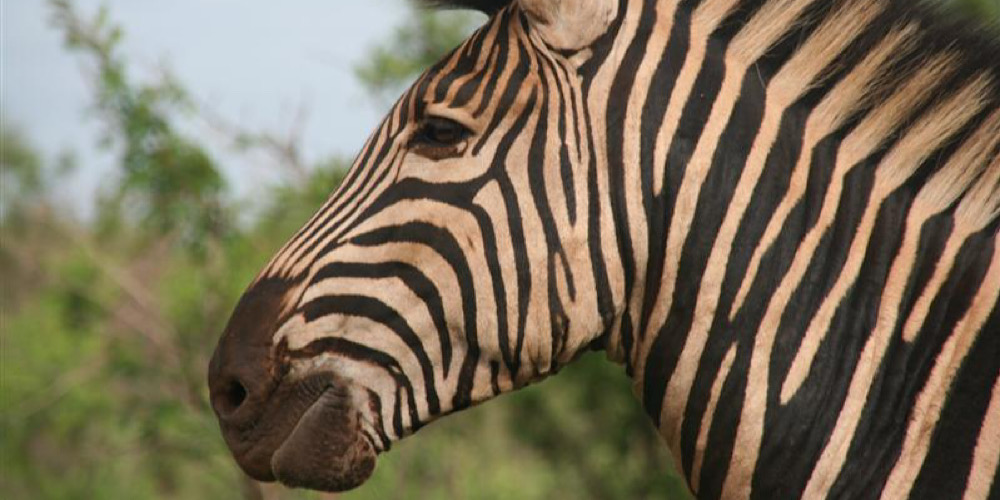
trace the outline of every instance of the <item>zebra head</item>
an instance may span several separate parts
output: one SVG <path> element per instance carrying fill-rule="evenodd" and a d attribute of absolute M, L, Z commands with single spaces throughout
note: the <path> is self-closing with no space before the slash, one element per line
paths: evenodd
<path fill-rule="evenodd" d="M 431 420 L 543 378 L 591 346 L 600 344 L 623 296 L 620 272 L 604 269 L 603 256 L 619 252 L 612 234 L 606 175 L 601 172 L 603 131 L 590 118 L 599 65 L 592 62 L 598 52 L 608 57 L 618 21 L 618 0 L 459 1 L 491 14 L 490 21 L 452 53 L 425 73 L 401 98 L 368 141 L 343 183 L 304 227 L 279 251 L 241 298 L 219 342 L 209 367 L 210 396 L 226 441 L 241 467 L 253 478 L 325 490 L 345 490 L 361 484 L 373 471 L 376 454 Z"/>

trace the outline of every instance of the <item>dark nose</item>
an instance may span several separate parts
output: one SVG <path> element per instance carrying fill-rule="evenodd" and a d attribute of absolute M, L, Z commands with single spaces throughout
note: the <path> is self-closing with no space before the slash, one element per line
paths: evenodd
<path fill-rule="evenodd" d="M 208 377 L 211 404 L 219 419 L 224 432 L 229 437 L 227 426 L 255 420 L 283 374 L 280 359 L 275 359 L 273 336 L 282 319 L 284 303 L 290 288 L 289 283 L 282 280 L 270 279 L 257 282 L 246 291 L 235 308 L 209 364 Z"/>

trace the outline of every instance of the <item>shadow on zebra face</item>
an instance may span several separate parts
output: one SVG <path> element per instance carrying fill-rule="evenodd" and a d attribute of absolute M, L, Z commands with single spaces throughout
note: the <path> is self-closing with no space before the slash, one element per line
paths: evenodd
<path fill-rule="evenodd" d="M 431 420 L 540 379 L 578 355 L 602 333 L 613 308 L 599 301 L 592 271 L 598 250 L 587 243 L 595 221 L 587 210 L 597 190 L 576 178 L 583 165 L 597 160 L 588 143 L 578 64 L 572 57 L 609 28 L 619 2 L 510 0 L 482 8 L 494 17 L 465 44 L 426 73 L 399 101 L 362 151 L 347 178 L 315 216 L 276 255 L 241 299 L 216 349 L 208 371 L 211 399 L 226 441 L 243 470 L 256 479 L 331 491 L 354 488 L 372 474 L 376 454 Z"/>

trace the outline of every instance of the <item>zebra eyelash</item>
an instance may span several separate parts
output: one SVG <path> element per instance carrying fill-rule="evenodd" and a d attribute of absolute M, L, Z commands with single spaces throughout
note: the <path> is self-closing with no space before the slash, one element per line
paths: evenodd
<path fill-rule="evenodd" d="M 461 155 L 464 150 L 462 146 L 471 134 L 471 130 L 455 120 L 436 116 L 430 116 L 422 120 L 409 142 L 410 149 L 421 156 L 436 160 Z"/>

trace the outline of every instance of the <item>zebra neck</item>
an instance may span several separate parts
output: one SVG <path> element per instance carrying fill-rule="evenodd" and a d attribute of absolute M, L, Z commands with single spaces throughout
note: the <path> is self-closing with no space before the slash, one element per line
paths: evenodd
<path fill-rule="evenodd" d="M 1000 56 L 985 63 L 981 52 L 997 55 L 996 46 L 975 40 L 937 41 L 943 34 L 922 11 L 898 1 L 706 0 L 699 2 L 628 2 L 613 44 L 593 57 L 617 68 L 592 86 L 591 110 L 606 134 L 607 181 L 620 265 L 610 266 L 620 274 L 625 301 L 606 341 L 610 357 L 624 361 L 642 401 L 688 473 L 696 478 L 713 408 L 728 396 L 749 399 L 734 408 L 763 422 L 764 397 L 786 404 L 802 387 L 821 388 L 804 382 L 821 340 L 836 333 L 861 344 L 876 330 L 881 290 L 903 288 L 912 307 L 916 292 L 906 285 L 945 254 L 945 244 L 926 246 L 955 232 L 951 224 L 961 223 L 956 246 L 972 236 L 986 253 L 995 241 L 1000 167 L 995 152 L 998 147 Z M 836 322 L 839 304 L 853 300 L 873 317 L 849 326 Z M 781 360 L 781 384 L 767 385 L 770 360 Z M 760 383 L 761 394 L 751 395 L 746 377 Z M 791 337 L 787 346 L 775 341 L 779 328 Z"/>

